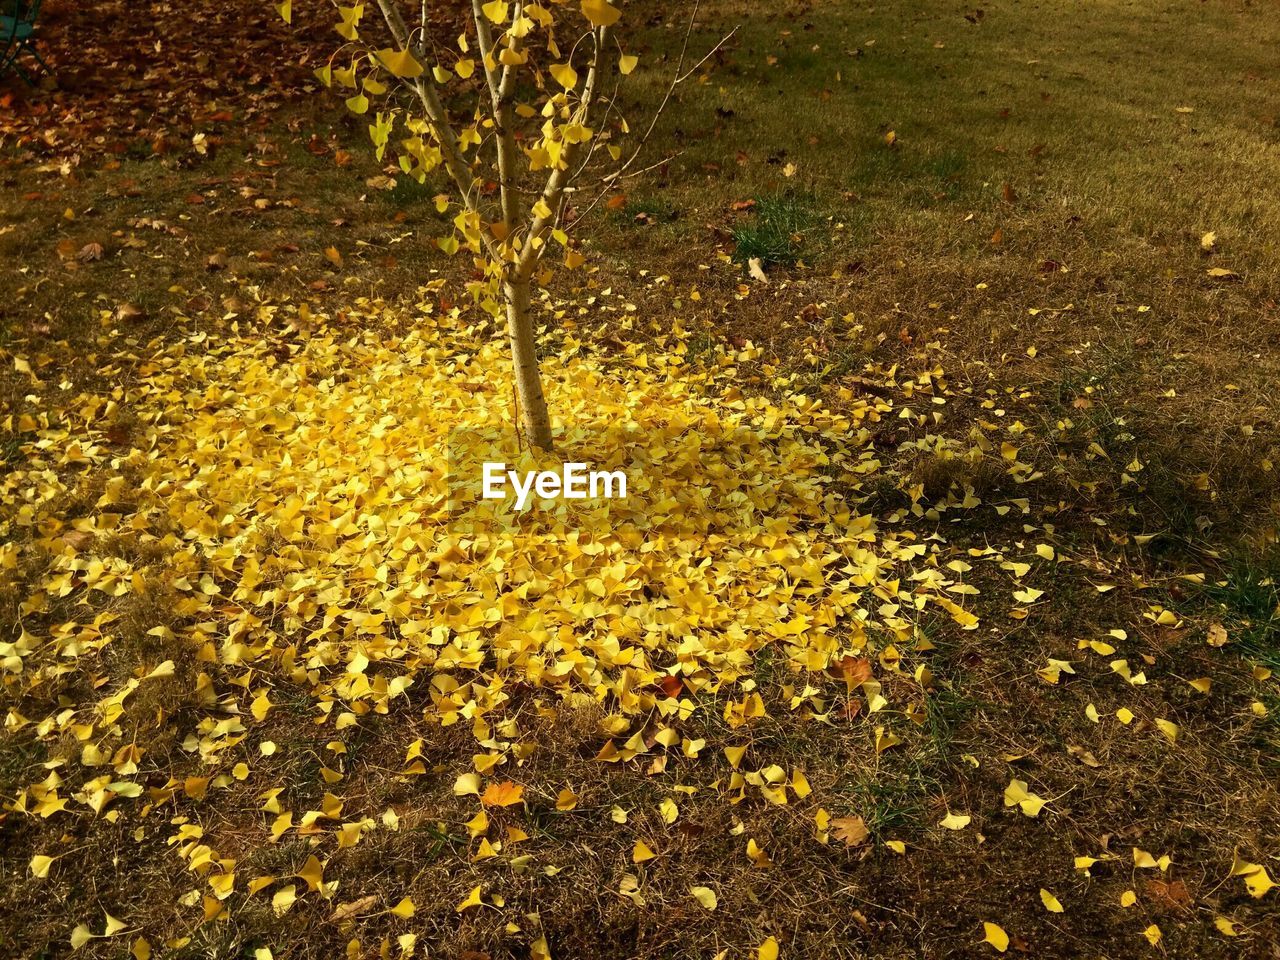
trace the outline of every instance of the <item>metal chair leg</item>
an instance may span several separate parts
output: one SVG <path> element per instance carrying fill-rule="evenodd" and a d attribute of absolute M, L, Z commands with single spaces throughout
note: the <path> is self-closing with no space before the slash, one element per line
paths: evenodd
<path fill-rule="evenodd" d="M 34 88 L 35 84 L 33 80 L 17 61 L 17 57 L 8 66 L 14 71 L 24 82 L 29 87 Z"/>
<path fill-rule="evenodd" d="M 50 76 L 54 76 L 54 71 L 44 59 L 36 46 L 33 44 L 28 48 L 45 73 Z"/>

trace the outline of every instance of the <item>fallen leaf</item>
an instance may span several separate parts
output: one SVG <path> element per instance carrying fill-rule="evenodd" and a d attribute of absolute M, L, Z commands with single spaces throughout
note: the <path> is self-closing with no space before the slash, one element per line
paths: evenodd
<path fill-rule="evenodd" d="M 483 902 L 481 897 L 482 891 L 482 886 L 478 885 L 474 887 L 466 898 L 457 904 L 454 911 L 461 913 L 471 908 L 482 906 Z"/>
<path fill-rule="evenodd" d="M 341 904 L 336 908 L 330 916 L 330 922 L 339 922 L 349 919 L 367 911 L 378 903 L 378 895 L 368 895 L 355 901 Z"/>
<path fill-rule="evenodd" d="M 692 886 L 690 891 L 694 898 L 708 911 L 714 911 L 718 904 L 718 898 L 713 890 L 704 886 Z"/>
<path fill-rule="evenodd" d="M 486 806 L 497 807 L 505 807 L 521 803 L 524 791 L 524 787 L 511 781 L 502 781 L 489 784 L 481 796 L 481 803 Z"/>
<path fill-rule="evenodd" d="M 861 816 L 839 818 L 831 821 L 832 832 L 836 838 L 844 842 L 847 847 L 854 847 L 859 846 L 869 838 L 870 834 L 864 820 Z"/>
<path fill-rule="evenodd" d="M 1010 942 L 1008 935 L 999 925 L 989 922 L 984 922 L 983 926 L 984 930 L 984 942 L 990 945 L 999 953 L 1004 953 L 1007 949 Z"/>

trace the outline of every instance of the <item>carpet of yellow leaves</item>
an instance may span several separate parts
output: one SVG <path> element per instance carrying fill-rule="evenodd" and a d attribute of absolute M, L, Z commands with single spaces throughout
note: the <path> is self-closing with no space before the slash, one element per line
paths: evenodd
<path fill-rule="evenodd" d="M 34 619 L 71 600 L 83 616 L 4 646 L 5 688 L 32 693 L 82 669 L 101 697 L 34 719 L 9 711 L 9 730 L 34 724 L 41 738 L 77 737 L 85 766 L 115 766 L 73 795 L 100 812 L 116 797 L 138 796 L 136 747 L 110 745 L 126 701 L 142 684 L 173 674 L 173 662 L 146 664 L 120 685 L 102 681 L 97 659 L 117 634 L 112 600 L 139 591 L 172 598 L 172 620 L 149 628 L 154 637 L 190 644 L 207 713 L 184 746 L 207 762 L 214 784 L 241 755 L 250 723 L 268 718 L 277 680 L 309 687 L 317 722 L 340 732 L 405 696 L 443 724 L 469 724 L 484 751 L 475 764 L 482 774 L 523 757 L 516 721 L 503 713 L 514 686 L 597 700 L 609 715 L 605 730 L 624 736 L 635 716 L 688 716 L 708 694 L 721 694 L 731 724 L 761 709 L 752 674 L 755 653 L 777 646 L 799 676 L 872 646 L 897 663 L 896 644 L 913 642 L 912 616 L 936 603 L 967 627 L 977 621 L 945 595 L 951 581 L 931 545 L 900 531 L 890 536 L 855 508 L 861 483 L 879 469 L 868 428 L 893 411 L 889 400 L 850 397 L 842 413 L 795 395 L 780 404 L 738 390 L 738 363 L 754 358 L 751 345 L 691 361 L 683 332 L 608 355 L 567 336 L 557 342 L 547 373 L 562 426 L 558 457 L 628 470 L 631 486 L 626 500 L 543 502 L 517 516 L 508 503 L 466 501 L 483 460 L 530 461 L 510 426 L 512 390 L 501 340 L 453 315 L 432 318 L 403 336 L 368 330 L 382 306 L 364 301 L 350 315 L 365 328 L 335 324 L 288 342 L 252 334 L 178 344 L 144 362 L 138 382 L 64 404 L 69 415 L 26 417 L 28 466 L 4 481 L 3 500 L 35 537 L 0 548 L 0 564 L 13 569 L 38 553 L 49 559 L 41 587 L 22 607 Z M 48 814 L 68 803 L 53 783 L 33 786 L 17 805 Z M 95 546 L 122 533 L 142 543 L 148 562 L 99 553 Z M 801 677 L 792 706 L 808 715 L 829 709 Z M 123 408 L 140 424 L 126 444 L 112 425 Z M 870 675 L 859 678 L 873 712 L 887 703 Z M 628 759 L 637 747 L 609 741 L 600 758 Z M 86 505 L 82 516 L 63 513 L 68 501 Z"/>

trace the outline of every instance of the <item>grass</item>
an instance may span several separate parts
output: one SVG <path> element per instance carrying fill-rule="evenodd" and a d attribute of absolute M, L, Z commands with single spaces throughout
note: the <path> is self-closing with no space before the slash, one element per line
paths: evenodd
<path fill-rule="evenodd" d="M 732 239 L 735 249 L 734 258 L 744 264 L 756 259 L 764 266 L 794 266 L 800 258 L 805 247 L 805 235 L 814 225 L 815 215 L 811 201 L 792 192 L 782 192 L 755 200 L 749 221 L 733 230 Z"/>
<path fill-rule="evenodd" d="M 339 764 L 304 686 L 275 675 L 271 726 L 245 745 L 254 775 L 201 801 L 181 794 L 145 818 L 33 817 L 8 808 L 16 790 L 56 773 L 72 780 L 81 742 L 47 743 L 24 727 L 0 735 L 0 954 L 66 956 L 71 927 L 118 915 L 172 957 L 341 956 L 355 937 L 367 956 L 413 932 L 424 949 L 469 958 L 527 956 L 539 932 L 557 957 L 747 957 L 770 934 L 789 958 L 983 956 L 982 922 L 1000 922 L 1032 956 L 1154 956 L 1143 930 L 1158 924 L 1167 957 L 1262 956 L 1280 936 L 1275 893 L 1255 900 L 1229 872 L 1234 852 L 1275 870 L 1277 735 L 1280 616 L 1275 546 L 1280 518 L 1280 204 L 1280 84 L 1272 67 L 1280 28 L 1268 5 L 1221 2 L 987 4 L 980 19 L 947 4 L 794 2 L 752 7 L 712 0 L 692 38 L 696 50 L 741 29 L 659 122 L 648 163 L 669 158 L 590 222 L 594 272 L 556 280 L 549 309 L 573 321 L 618 297 L 635 307 L 637 338 L 688 325 L 688 355 L 706 362 L 756 343 L 764 357 L 736 362 L 745 394 L 893 397 L 895 418 L 869 426 L 868 451 L 888 465 L 866 505 L 887 531 L 965 558 L 981 627 L 962 632 L 943 619 L 895 644 L 911 669 L 875 671 L 895 691 L 918 690 L 917 665 L 934 675 L 920 716 L 883 719 L 905 742 L 875 755 L 876 713 L 804 722 L 790 704 L 800 680 L 768 657 L 753 665 L 770 717 L 741 733 L 711 711 L 684 733 L 707 740 L 702 765 L 676 757 L 667 772 L 595 763 L 605 708 L 521 704 L 540 749 L 511 775 L 528 784 L 528 811 L 493 814 L 532 833 L 521 859 L 471 862 L 466 825 L 475 808 L 451 789 L 475 750 L 470 730 L 426 724 L 424 689 L 346 738 L 345 779 L 327 785 L 319 771 Z M 0 135 L 0 261 L 20 268 L 0 271 L 0 422 L 40 409 L 12 357 L 28 358 L 52 395 L 126 389 L 176 334 L 250 327 L 288 354 L 308 332 L 290 332 L 270 308 L 287 300 L 336 317 L 361 295 L 440 308 L 470 275 L 415 240 L 439 232 L 432 182 L 379 189 L 363 129 L 327 99 L 269 94 L 224 83 L 235 122 L 203 121 L 204 106 L 155 120 L 156 131 L 102 128 L 123 149 L 64 150 Z M 119 723 L 143 747 L 149 786 L 209 773 L 182 743 L 200 716 L 193 678 L 207 672 L 225 697 L 262 683 L 265 667 L 233 672 L 147 634 L 156 623 L 184 626 L 169 596 L 109 607 L 125 624 L 94 678 L 63 678 L 2 708 L 37 720 L 168 656 L 180 664 L 173 683 L 142 687 Z M 317 849 L 341 885 L 332 901 L 306 896 L 284 917 L 237 891 L 230 921 L 202 921 L 202 907 L 173 901 L 202 884 L 165 842 L 180 817 L 202 825 L 243 876 L 292 874 Z M 402 827 L 338 851 L 329 837 L 271 845 L 261 792 L 278 784 L 298 813 L 340 792 L 351 820 L 397 810 Z M 815 792 L 807 803 L 726 802 L 724 747 L 748 741 L 752 763 L 803 766 Z M 650 6 L 629 93 L 632 124 L 662 95 L 683 12 Z M 4 570 L 0 622 L 39 634 L 85 614 L 71 602 L 21 613 L 35 569 Z M 80 39 L 117 29 L 92 10 L 49 3 L 49 41 L 108 71 L 119 56 L 80 54 Z M 154 55 L 190 44 L 173 89 L 209 90 L 195 63 L 203 42 L 227 42 L 223 22 L 133 46 Z M 874 840 L 854 849 L 813 840 L 815 808 L 866 820 Z M 1053 802 L 1034 820 L 1001 802 L 1013 776 Z M 68 98 L 93 107 L 94 86 L 70 57 L 58 63 Z M 91 513 L 103 479 L 86 471 L 84 488 L 54 511 L 71 520 Z M 124 529 L 102 543 L 103 556 L 165 556 Z M 509 905 L 459 916 L 453 908 L 479 882 Z M 656 809 L 676 785 L 695 787 L 670 831 Z M 0 463 L 15 470 L 26 456 L 21 435 L 0 429 Z M 259 34 L 291 51 L 287 71 L 313 48 L 265 23 Z M 1131 847 L 1174 857 L 1170 873 L 1132 869 Z M 334 922 L 333 908 L 369 893 L 379 900 L 366 916 Z M 72 850 L 44 882 L 30 876 L 31 855 Z M 425 775 L 401 776 L 406 742 L 422 737 Z M 1004 444 L 1045 476 L 1025 484 L 1010 474 Z M 1024 583 L 1001 564 L 1027 564 L 1041 600 L 1014 601 Z M 125 956 L 125 938 L 90 941 L 78 956 Z M 747 836 L 762 841 L 775 866 L 751 869 L 743 852 Z M 635 838 L 664 838 L 659 860 L 633 864 Z M 694 883 L 717 889 L 719 908 L 707 913 L 687 894 Z M 0 532 L 17 543 L 33 536 L 7 506 Z M 1068 906 L 1064 918 L 1045 913 L 1037 891 L 1049 888 Z M 1075 665 L 1052 685 L 1037 675 L 1051 657 Z M 617 892 L 626 873 L 642 880 L 645 906 Z M 557 791 L 568 783 L 581 797 L 576 811 L 556 810 Z M 1109 666 L 1121 656 L 1149 682 L 1131 685 Z M 938 826 L 949 810 L 975 816 L 963 832 Z M 404 895 L 418 904 L 411 921 L 385 913 Z M 735 260 L 766 265 L 769 283 L 747 279 Z M 187 147 L 197 131 L 221 141 L 205 155 Z M 111 318 L 124 302 L 145 310 L 125 325 Z M 1231 639 L 1222 649 L 1203 642 L 1215 622 Z M 1221 916 L 1241 925 L 1233 941 L 1212 925 Z M 1118 652 L 1099 656 L 1080 643 L 1106 639 Z M 1176 745 L 1158 731 L 1157 718 L 1179 724 Z M 843 685 L 827 676 L 813 682 L 835 700 Z M 1081 855 L 1100 857 L 1088 877 L 1073 866 Z M 102 260 L 75 257 L 87 243 L 103 245 Z M 102 410 L 130 433 L 129 409 Z M 1174 611 L 1176 624 L 1158 624 L 1153 605 Z"/>
<path fill-rule="evenodd" d="M 1275 670 L 1280 670 L 1280 562 L 1274 551 L 1261 557 L 1247 555 L 1240 557 L 1224 579 L 1206 590 L 1207 596 L 1218 605 L 1223 615 L 1237 632 L 1236 641 L 1249 656 Z"/>

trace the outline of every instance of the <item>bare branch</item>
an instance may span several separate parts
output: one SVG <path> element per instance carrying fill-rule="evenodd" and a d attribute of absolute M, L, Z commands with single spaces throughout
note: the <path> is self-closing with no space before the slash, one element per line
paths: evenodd
<path fill-rule="evenodd" d="M 663 99 L 651 118 L 650 124 L 638 143 L 630 158 L 616 171 L 607 178 L 607 182 L 618 179 L 626 172 L 639 156 L 652 134 L 678 86 L 685 81 L 705 62 L 736 34 L 738 27 L 736 27 L 721 39 L 711 51 L 689 72 L 683 72 L 689 45 L 700 6 L 700 0 L 695 0 L 674 75 Z"/>
<path fill-rule="evenodd" d="M 663 99 L 651 119 L 648 127 L 628 159 L 617 169 L 604 178 L 602 189 L 579 215 L 579 220 L 597 206 L 617 182 L 631 175 L 627 172 L 639 157 L 671 100 L 677 87 L 694 74 L 732 38 L 738 30 L 736 26 L 727 34 L 693 67 L 685 72 L 684 67 L 692 34 L 700 6 L 700 0 L 695 0 L 674 74 Z M 668 161 L 664 160 L 637 173 L 643 173 Z"/>

